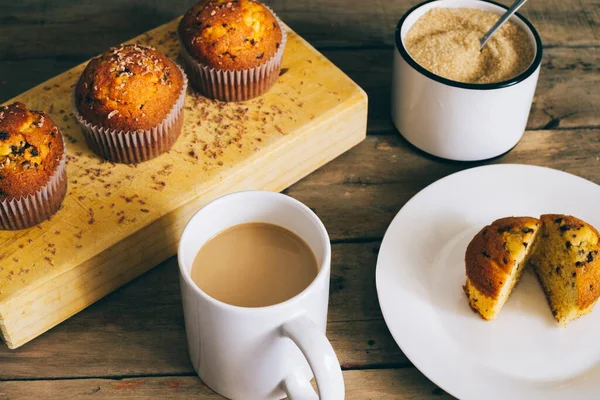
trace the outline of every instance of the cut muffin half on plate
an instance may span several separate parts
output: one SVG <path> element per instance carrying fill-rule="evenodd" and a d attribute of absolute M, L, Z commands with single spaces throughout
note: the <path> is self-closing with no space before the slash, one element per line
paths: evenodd
<path fill-rule="evenodd" d="M 463 288 L 468 297 L 471 308 L 476 311 L 486 320 L 492 320 L 497 316 L 522 274 L 527 264 L 532 248 L 532 244 L 538 234 L 541 223 L 538 219 L 527 217 L 507 217 L 495 221 L 481 230 L 468 245 L 465 258 L 467 281 Z"/>

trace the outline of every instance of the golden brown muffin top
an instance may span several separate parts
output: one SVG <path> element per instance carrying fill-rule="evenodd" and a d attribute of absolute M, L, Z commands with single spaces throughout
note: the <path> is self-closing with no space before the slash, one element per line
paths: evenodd
<path fill-rule="evenodd" d="M 544 235 L 561 235 L 564 243 L 563 251 L 569 253 L 569 258 L 575 265 L 575 279 L 578 290 L 578 297 L 577 304 L 580 309 L 585 309 L 596 301 L 600 296 L 600 234 L 594 227 L 583 221 L 573 216 L 556 214 L 548 214 L 540 217 L 544 225 Z"/>
<path fill-rule="evenodd" d="M 468 246 L 465 257 L 466 269 L 466 275 L 471 282 L 479 291 L 492 298 L 496 298 L 502 286 L 518 259 L 522 259 L 529 248 L 540 226 L 541 222 L 537 219 L 529 217 L 507 217 L 495 221 L 481 230 L 472 240 Z"/>
<path fill-rule="evenodd" d="M 282 30 L 273 14 L 260 2 L 253 0 L 201 0 L 185 13 L 179 25 L 179 35 L 188 52 L 201 64 L 218 69 L 231 70 L 241 70 L 257 67 L 270 59 L 278 50 L 282 41 Z"/>
<path fill-rule="evenodd" d="M 148 130 L 162 122 L 178 99 L 184 84 L 183 75 L 178 67 L 167 57 L 155 49 L 136 45 L 123 45 L 112 49 L 89 61 L 76 86 L 75 99 L 78 110 L 82 117 L 92 124 L 110 129 L 127 131 Z"/>
<path fill-rule="evenodd" d="M 0 107 L 0 200 L 22 197 L 35 193 L 47 183 L 57 168 L 64 152 L 64 145 L 62 137 L 58 129 L 48 115 L 42 112 L 30 110 L 22 103 L 17 102 L 7 106 Z"/>

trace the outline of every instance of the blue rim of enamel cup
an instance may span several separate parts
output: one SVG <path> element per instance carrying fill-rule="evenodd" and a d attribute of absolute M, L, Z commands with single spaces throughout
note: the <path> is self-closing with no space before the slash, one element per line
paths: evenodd
<path fill-rule="evenodd" d="M 395 33 L 395 40 L 397 49 L 405 61 L 414 69 L 423 75 L 433 80 L 446 85 L 464 89 L 483 90 L 499 89 L 511 86 L 520 83 L 532 75 L 537 69 L 541 63 L 543 51 L 541 38 L 536 30 L 530 22 L 519 13 L 515 13 L 516 17 L 523 21 L 531 32 L 535 40 L 536 46 L 536 53 L 534 59 L 529 67 L 520 74 L 508 80 L 495 83 L 481 84 L 459 82 L 444 78 L 429 71 L 417 63 L 410 55 L 404 46 L 401 36 L 401 29 L 407 17 L 411 15 L 416 10 L 425 5 L 440 0 L 427 0 L 413 7 L 406 12 L 399 21 Z M 487 3 L 495 5 L 504 9 L 508 9 L 507 6 L 488 0 L 477 0 Z"/>

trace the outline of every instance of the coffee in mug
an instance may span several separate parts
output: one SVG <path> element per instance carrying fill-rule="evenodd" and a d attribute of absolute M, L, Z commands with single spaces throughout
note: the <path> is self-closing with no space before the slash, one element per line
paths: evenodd
<path fill-rule="evenodd" d="M 213 298 L 231 305 L 243 307 L 265 307 L 281 303 L 294 297 L 303 291 L 317 277 L 318 267 L 317 259 L 308 244 L 296 234 L 278 225 L 260 222 L 254 222 L 233 226 L 215 235 L 202 246 L 194 260 L 191 271 L 191 278 L 200 289 Z"/>

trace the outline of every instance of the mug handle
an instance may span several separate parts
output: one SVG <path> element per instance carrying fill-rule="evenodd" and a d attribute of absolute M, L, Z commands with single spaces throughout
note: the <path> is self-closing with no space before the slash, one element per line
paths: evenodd
<path fill-rule="evenodd" d="M 345 387 L 341 368 L 337 357 L 330 343 L 324 334 L 319 330 L 314 322 L 305 316 L 301 316 L 283 324 L 281 328 L 283 335 L 291 339 L 299 348 L 309 363 L 315 377 L 320 396 L 315 393 L 309 381 L 296 374 L 286 377 L 282 383 L 282 387 L 290 400 L 343 400 L 345 396 Z"/>

